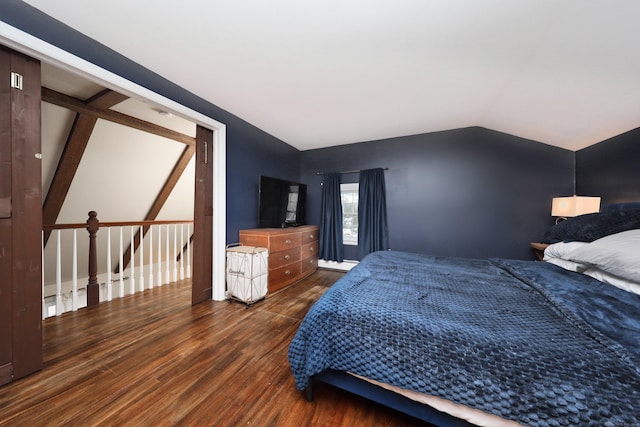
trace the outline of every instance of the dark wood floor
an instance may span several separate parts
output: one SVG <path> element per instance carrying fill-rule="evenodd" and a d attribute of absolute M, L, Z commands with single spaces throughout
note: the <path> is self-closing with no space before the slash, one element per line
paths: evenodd
<path fill-rule="evenodd" d="M 248 309 L 239 303 L 207 302 L 191 307 L 190 282 L 167 285 L 87 309 L 44 320 L 43 324 L 44 344 L 44 370 L 0 388 L 0 426 L 123 425 L 143 426 L 182 425 L 211 426 L 418 426 L 423 424 L 395 412 L 327 386 L 317 386 L 314 402 L 307 402 L 295 388 L 287 357 L 288 346 L 300 322 L 311 305 L 342 273 L 320 270 L 308 278 L 272 295 Z"/>

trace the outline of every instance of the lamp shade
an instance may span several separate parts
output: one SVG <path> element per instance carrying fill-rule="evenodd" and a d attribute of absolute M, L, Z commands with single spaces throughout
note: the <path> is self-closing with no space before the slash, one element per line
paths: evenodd
<path fill-rule="evenodd" d="M 569 197 L 558 197 L 552 199 L 552 208 L 551 215 L 559 217 L 574 217 L 580 215 L 599 212 L 601 198 L 597 197 L 577 196 L 576 195 Z"/>

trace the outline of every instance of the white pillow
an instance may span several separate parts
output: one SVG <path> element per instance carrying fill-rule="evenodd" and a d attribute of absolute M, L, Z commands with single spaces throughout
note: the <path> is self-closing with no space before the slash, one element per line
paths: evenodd
<path fill-rule="evenodd" d="M 560 242 L 551 244 L 545 248 L 544 252 L 543 261 L 545 261 L 556 265 L 568 270 L 576 272 L 586 267 L 584 265 L 565 259 L 566 254 L 579 247 L 589 243 L 583 242 L 579 242 Z"/>
<path fill-rule="evenodd" d="M 596 240 L 586 245 L 581 246 L 571 251 L 565 255 L 566 259 L 589 266 L 596 267 L 606 272 L 622 278 L 636 282 L 640 282 L 640 229 L 634 229 L 610 235 Z"/>
<path fill-rule="evenodd" d="M 551 244 L 545 248 L 544 253 L 544 260 L 555 258 L 566 259 L 566 255 L 577 248 L 589 244 L 586 242 L 573 241 L 571 242 L 560 242 Z"/>
<path fill-rule="evenodd" d="M 581 264 L 565 259 L 566 254 L 579 247 L 589 243 L 576 241 L 574 242 L 560 242 L 551 244 L 545 248 L 544 253 L 543 261 L 559 266 L 567 270 L 577 272 L 587 267 Z"/>
<path fill-rule="evenodd" d="M 544 260 L 545 262 L 556 265 L 566 270 L 576 272 L 580 272 L 589 267 L 582 264 L 560 258 L 549 258 L 545 257 Z"/>

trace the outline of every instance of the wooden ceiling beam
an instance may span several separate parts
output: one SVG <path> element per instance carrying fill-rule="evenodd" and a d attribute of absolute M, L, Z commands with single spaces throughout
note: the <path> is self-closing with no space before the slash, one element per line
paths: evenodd
<path fill-rule="evenodd" d="M 104 90 L 91 97 L 83 103 L 95 108 L 104 109 L 108 109 L 130 98 L 129 97 L 118 92 L 113 91 L 109 89 L 104 89 Z"/>
<path fill-rule="evenodd" d="M 187 146 L 176 163 L 172 171 L 163 186 L 144 219 L 151 221 L 155 220 L 169 197 L 173 190 L 195 153 L 195 146 Z M 123 269 L 126 269 L 129 263 L 132 249 L 130 244 L 123 256 Z M 140 243 L 140 229 L 135 233 L 133 248 L 134 254 Z M 115 274 L 121 270 L 118 264 L 114 270 Z M 143 227 L 143 236 L 147 231 L 149 226 Z"/>
<path fill-rule="evenodd" d="M 97 121 L 97 117 L 90 115 L 79 113 L 75 118 L 57 166 L 43 205 L 43 224 L 52 224 L 56 221 L 68 192 L 94 128 Z M 96 108 L 109 108 L 127 99 L 127 96 L 107 89 L 84 101 L 86 105 Z M 45 243 L 47 242 L 51 231 L 46 231 L 45 236 Z"/>
<path fill-rule="evenodd" d="M 100 108 L 86 103 L 74 97 L 43 87 L 42 90 L 42 101 L 75 111 L 79 113 L 105 120 L 136 129 L 180 142 L 190 146 L 195 146 L 195 137 L 190 136 L 122 113 L 104 108 Z"/>

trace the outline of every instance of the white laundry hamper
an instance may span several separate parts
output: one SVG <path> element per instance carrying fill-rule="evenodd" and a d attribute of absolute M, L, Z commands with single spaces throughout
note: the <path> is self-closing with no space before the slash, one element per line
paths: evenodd
<path fill-rule="evenodd" d="M 226 249 L 226 282 L 227 288 L 226 295 L 229 300 L 236 300 L 245 303 L 247 307 L 265 298 L 268 292 L 268 249 L 259 247 L 228 245 Z"/>

